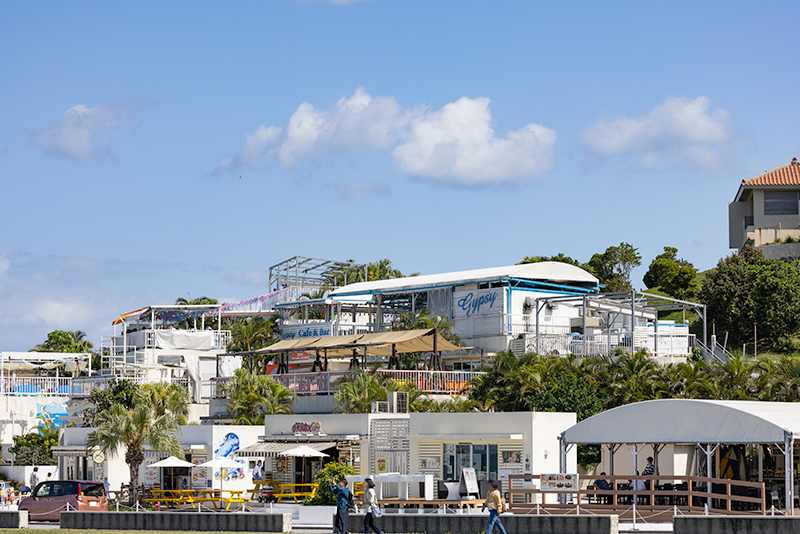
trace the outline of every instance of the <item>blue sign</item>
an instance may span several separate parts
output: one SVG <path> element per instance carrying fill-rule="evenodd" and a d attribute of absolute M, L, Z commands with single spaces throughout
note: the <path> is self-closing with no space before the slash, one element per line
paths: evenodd
<path fill-rule="evenodd" d="M 488 308 L 491 309 L 496 299 L 497 292 L 487 293 L 475 298 L 472 292 L 471 292 L 459 300 L 457 304 L 461 309 L 465 311 L 467 317 L 468 317 L 474 314 L 480 313 L 481 307 L 488 304 Z"/>

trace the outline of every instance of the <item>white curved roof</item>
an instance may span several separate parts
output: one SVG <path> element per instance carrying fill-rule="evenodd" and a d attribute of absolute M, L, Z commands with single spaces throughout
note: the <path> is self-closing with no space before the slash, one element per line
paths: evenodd
<path fill-rule="evenodd" d="M 566 430 L 564 436 L 566 443 L 603 443 L 654 443 L 658 444 L 721 443 L 741 444 L 760 443 L 783 443 L 785 434 L 800 436 L 800 403 L 674 399 L 666 399 L 640 402 L 615 408 L 589 418 Z"/>
<path fill-rule="evenodd" d="M 355 283 L 337 289 L 329 293 L 331 297 L 354 294 L 399 292 L 415 289 L 437 287 L 445 287 L 473 283 L 495 281 L 511 278 L 539 281 L 546 281 L 570 285 L 570 283 L 585 285 L 599 283 L 598 279 L 588 272 L 576 266 L 560 262 L 540 262 L 534 263 L 445 273 L 376 281 Z"/>

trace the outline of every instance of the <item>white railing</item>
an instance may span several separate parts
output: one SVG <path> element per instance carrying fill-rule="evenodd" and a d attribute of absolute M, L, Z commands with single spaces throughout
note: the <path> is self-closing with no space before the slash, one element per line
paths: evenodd
<path fill-rule="evenodd" d="M 159 348 L 155 335 L 156 330 L 148 329 L 132 332 L 123 335 L 105 336 L 101 336 L 101 347 L 110 352 L 110 354 L 118 356 L 146 348 Z M 222 350 L 226 349 L 231 339 L 231 330 L 193 330 L 192 329 L 184 331 L 190 333 L 202 333 L 213 332 L 213 350 Z"/>
<path fill-rule="evenodd" d="M 72 377 L 27 377 L 5 376 L 0 379 L 0 394 L 10 396 L 70 396 L 72 391 L 71 386 Z"/>
<path fill-rule="evenodd" d="M 538 353 L 545 355 L 564 355 L 568 354 L 583 355 L 598 355 L 613 354 L 618 347 L 629 353 L 644 350 L 650 354 L 657 354 L 661 356 L 687 356 L 691 354 L 694 346 L 694 334 L 673 334 L 635 333 L 633 350 L 631 346 L 630 333 L 621 332 L 608 334 L 588 335 L 573 334 L 565 335 L 538 335 Z M 526 351 L 537 352 L 537 336 L 531 336 L 526 339 Z M 656 350 L 656 337 L 658 341 L 658 350 Z"/>
<path fill-rule="evenodd" d="M 451 394 L 458 394 L 470 388 L 472 378 L 484 373 L 478 372 L 458 371 L 378 370 L 382 375 L 392 377 L 399 385 L 409 385 L 424 393 Z M 299 396 L 320 395 L 332 395 L 336 390 L 335 381 L 348 374 L 348 371 L 336 371 L 332 372 L 294 373 L 270 376 L 282 383 Z M 226 394 L 221 391 L 220 386 L 229 380 L 227 378 L 213 378 L 209 384 L 211 398 L 227 398 Z"/>
<path fill-rule="evenodd" d="M 86 398 L 90 396 L 93 390 L 106 388 L 111 380 L 129 380 L 138 385 L 146 383 L 155 383 L 162 382 L 178 384 L 188 390 L 190 385 L 188 378 L 169 378 L 165 379 L 140 377 L 116 377 L 104 376 L 102 377 L 87 377 L 69 378 L 72 382 L 70 386 L 70 396 L 76 398 Z"/>

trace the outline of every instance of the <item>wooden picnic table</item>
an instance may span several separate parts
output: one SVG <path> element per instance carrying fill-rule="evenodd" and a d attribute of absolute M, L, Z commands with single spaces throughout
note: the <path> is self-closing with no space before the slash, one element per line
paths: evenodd
<path fill-rule="evenodd" d="M 218 503 L 222 498 L 219 490 L 186 490 L 182 503 L 189 504 L 194 508 L 196 503 L 198 507 L 201 507 L 204 502 L 211 502 L 216 510 Z"/>
<path fill-rule="evenodd" d="M 279 491 L 273 494 L 277 502 L 280 503 L 283 498 L 292 498 L 296 503 L 298 497 L 305 498 L 313 498 L 318 486 L 316 483 L 286 483 L 282 484 L 279 484 Z"/>
<path fill-rule="evenodd" d="M 144 502 L 154 504 L 158 502 L 163 503 L 168 505 L 173 504 L 179 506 L 182 499 L 181 490 L 149 489 L 151 497 L 144 499 Z"/>
<path fill-rule="evenodd" d="M 229 510 L 231 505 L 235 502 L 240 503 L 244 508 L 245 500 L 243 494 L 249 490 L 219 490 L 223 493 L 230 493 L 228 498 L 223 498 L 220 500 L 227 503 L 226 510 Z"/>

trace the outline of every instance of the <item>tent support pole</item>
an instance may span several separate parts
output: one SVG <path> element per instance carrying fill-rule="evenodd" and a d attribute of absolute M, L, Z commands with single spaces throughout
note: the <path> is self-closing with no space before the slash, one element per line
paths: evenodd
<path fill-rule="evenodd" d="M 717 443 L 712 449 L 711 444 L 706 447 L 698 443 L 697 446 L 703 450 L 706 455 L 707 466 L 706 467 L 707 478 L 711 479 L 713 474 L 712 471 L 712 456 L 719 446 Z M 707 482 L 707 506 L 710 511 L 712 504 L 712 500 L 711 496 L 712 492 L 712 484 L 709 482 Z"/>
<path fill-rule="evenodd" d="M 793 516 L 794 492 L 794 487 L 793 483 L 794 475 L 793 457 L 794 439 L 789 433 L 785 433 L 784 442 L 785 472 L 785 511 L 787 516 Z"/>
<path fill-rule="evenodd" d="M 538 356 L 540 354 L 539 337 L 539 300 L 537 297 L 535 300 L 536 317 L 535 318 L 535 351 Z"/>

